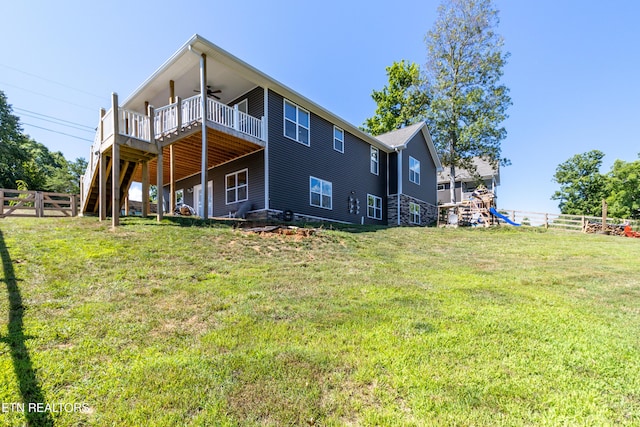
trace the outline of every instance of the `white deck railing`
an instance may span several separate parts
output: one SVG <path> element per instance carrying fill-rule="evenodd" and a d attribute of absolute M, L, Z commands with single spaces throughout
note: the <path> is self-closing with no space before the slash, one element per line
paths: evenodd
<path fill-rule="evenodd" d="M 145 115 L 135 112 L 123 109 L 118 109 L 119 129 L 119 134 L 122 135 L 127 136 L 148 142 L 151 142 L 151 138 L 149 130 L 149 117 Z"/>
<path fill-rule="evenodd" d="M 154 111 L 153 126 L 155 138 L 160 138 L 178 130 L 179 126 L 183 128 L 202 121 L 202 98 L 199 94 L 179 102 L 162 107 Z M 238 110 L 237 106 L 231 107 L 211 98 L 207 98 L 207 120 L 264 141 L 264 120 L 256 118 Z M 113 109 L 109 109 L 101 119 L 102 135 L 99 128 L 91 148 L 91 152 L 86 171 L 82 178 L 82 201 L 83 207 L 90 190 L 90 186 L 99 163 L 100 151 L 100 145 L 114 134 L 114 128 Z M 149 119 L 147 115 L 132 111 L 118 108 L 117 111 L 119 134 L 125 136 L 152 143 Z"/>
<path fill-rule="evenodd" d="M 154 135 L 160 135 L 164 133 L 171 132 L 176 130 L 178 125 L 178 112 L 177 102 L 155 110 L 154 125 Z"/>

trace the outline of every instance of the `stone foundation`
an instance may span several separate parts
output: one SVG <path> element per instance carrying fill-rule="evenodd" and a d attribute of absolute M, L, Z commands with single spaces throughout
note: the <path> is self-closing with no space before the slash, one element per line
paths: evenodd
<path fill-rule="evenodd" d="M 437 207 L 434 205 L 404 194 L 400 194 L 400 226 L 426 226 L 435 223 L 437 219 Z M 396 194 L 388 197 L 388 223 L 390 226 L 394 226 L 398 225 L 398 195 Z M 411 223 L 410 203 L 417 203 L 420 207 L 420 224 Z"/>

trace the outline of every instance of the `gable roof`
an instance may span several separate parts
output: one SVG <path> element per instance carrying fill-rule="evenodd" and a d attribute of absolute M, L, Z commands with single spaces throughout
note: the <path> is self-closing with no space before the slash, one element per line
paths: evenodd
<path fill-rule="evenodd" d="M 484 180 L 495 177 L 498 185 L 500 184 L 500 175 L 499 166 L 493 167 L 490 162 L 479 157 L 474 157 L 472 161 L 480 178 Z M 456 182 L 471 181 L 475 179 L 474 174 L 467 170 L 462 168 L 456 168 Z M 438 183 L 450 183 L 450 170 L 446 167 L 444 170 L 438 173 Z"/>
<path fill-rule="evenodd" d="M 425 122 L 419 122 L 412 125 L 408 126 L 377 136 L 376 138 L 385 145 L 394 150 L 398 151 L 406 148 L 408 144 L 418 133 L 422 133 L 428 149 L 434 163 L 437 171 L 442 171 L 442 165 L 432 140 Z"/>
<path fill-rule="evenodd" d="M 199 59 L 197 54 L 202 53 L 206 54 L 208 81 L 214 79 L 218 81 L 236 81 L 243 80 L 273 91 L 298 104 L 335 125 L 380 149 L 386 152 L 394 151 L 390 147 L 307 98 L 226 51 L 196 33 L 184 44 L 131 94 L 124 101 L 122 105 L 126 108 L 137 110 L 143 110 L 144 101 L 152 101 L 160 97 L 159 93 L 167 88 L 167 81 L 176 80 L 176 87 L 180 84 L 179 79 L 188 72 L 192 75 L 198 76 Z M 166 98 L 163 94 L 162 103 L 156 106 L 163 105 Z M 251 88 L 239 85 L 244 91 Z"/>

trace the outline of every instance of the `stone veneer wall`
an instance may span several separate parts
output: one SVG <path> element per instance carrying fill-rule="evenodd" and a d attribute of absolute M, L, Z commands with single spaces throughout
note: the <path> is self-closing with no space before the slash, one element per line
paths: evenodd
<path fill-rule="evenodd" d="M 404 194 L 400 194 L 400 226 L 427 226 L 437 221 L 437 207 L 434 205 Z M 397 207 L 398 195 L 396 194 L 388 197 L 388 223 L 390 226 L 394 226 L 398 224 L 398 216 Z M 420 205 L 421 220 L 421 224 L 415 224 L 410 222 L 411 217 L 410 213 L 409 204 L 412 202 Z"/>

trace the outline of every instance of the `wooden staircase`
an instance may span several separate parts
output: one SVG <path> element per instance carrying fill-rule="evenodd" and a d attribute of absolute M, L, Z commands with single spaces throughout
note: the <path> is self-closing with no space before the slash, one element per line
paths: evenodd
<path fill-rule="evenodd" d="M 120 195 L 119 199 L 121 203 L 121 209 L 128 192 L 138 163 L 125 160 L 120 160 L 120 175 L 119 179 L 120 187 Z M 94 175 L 91 180 L 91 184 L 82 210 L 85 214 L 98 214 L 99 206 L 99 167 L 96 167 L 93 173 Z M 106 155 L 106 172 L 107 176 L 106 195 L 106 211 L 109 216 L 111 211 L 112 195 L 112 158 Z"/>

